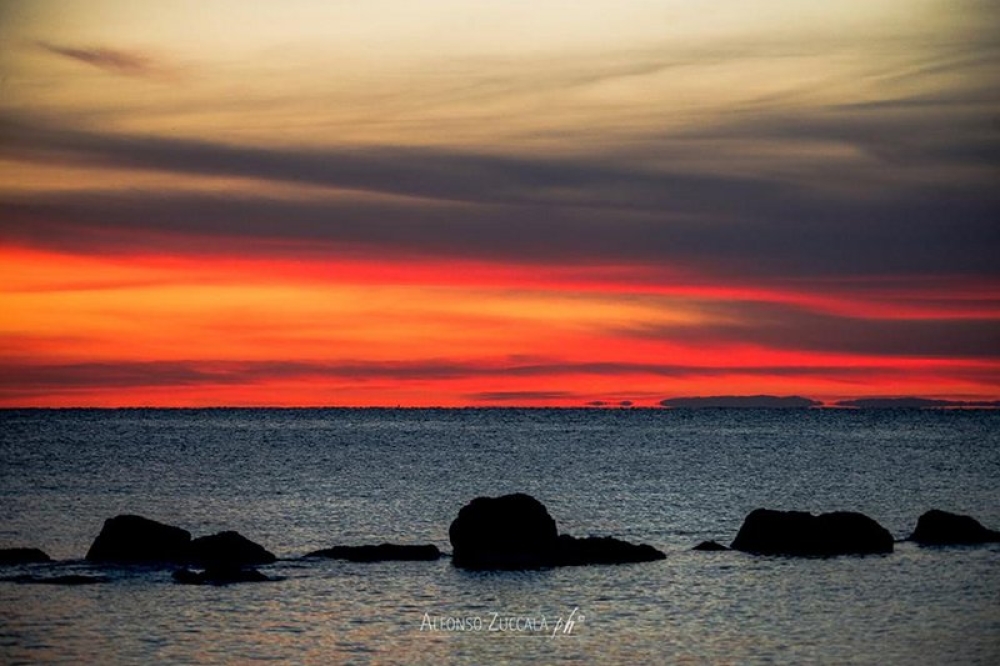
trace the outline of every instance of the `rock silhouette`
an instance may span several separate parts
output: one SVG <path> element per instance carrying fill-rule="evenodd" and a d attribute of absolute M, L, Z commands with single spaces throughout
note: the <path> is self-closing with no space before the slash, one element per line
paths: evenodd
<path fill-rule="evenodd" d="M 692 550 L 697 551 L 715 552 L 716 551 L 729 551 L 731 549 L 715 541 L 703 541 L 692 548 Z"/>
<path fill-rule="evenodd" d="M 37 548 L 4 548 L 0 550 L 0 565 L 12 565 L 32 563 L 48 562 L 52 559 L 43 551 Z"/>
<path fill-rule="evenodd" d="M 597 564 L 615 564 L 644 562 L 665 559 L 665 554 L 650 545 L 644 544 L 634 544 L 610 537 L 594 537 L 579 538 L 568 535 L 558 535 L 553 564 L 559 566 L 573 566 Z"/>
<path fill-rule="evenodd" d="M 186 560 L 193 563 L 212 568 L 216 568 L 256 564 L 266 564 L 275 562 L 277 558 L 274 554 L 268 551 L 262 546 L 233 531 L 225 531 L 216 534 L 195 539 L 189 545 Z"/>
<path fill-rule="evenodd" d="M 921 545 L 962 545 L 1000 542 L 1000 532 L 986 528 L 975 519 L 969 516 L 956 514 L 936 509 L 932 509 L 919 517 L 916 528 L 909 539 Z"/>
<path fill-rule="evenodd" d="M 378 545 L 337 546 L 308 553 L 305 557 L 319 557 L 369 563 L 383 561 L 432 561 L 438 559 L 443 555 L 436 545 L 406 545 L 383 543 Z"/>
<path fill-rule="evenodd" d="M 494 498 L 480 497 L 474 499 L 460 510 L 458 516 L 450 525 L 449 536 L 453 549 L 453 563 L 458 567 L 485 569 L 509 569 L 532 568 L 548 565 L 552 560 L 558 535 L 556 524 L 543 504 L 529 495 L 518 493 Z"/>
<path fill-rule="evenodd" d="M 518 493 L 493 498 L 480 496 L 464 506 L 450 526 L 449 535 L 453 550 L 453 564 L 461 568 L 485 570 L 508 570 L 560 566 L 638 562 L 665 558 L 664 554 L 651 546 L 637 545 L 611 538 L 591 537 L 580 539 L 567 535 L 559 535 L 555 522 L 543 504 L 529 495 Z"/>
<path fill-rule="evenodd" d="M 263 547 L 234 531 L 226 531 L 192 540 L 189 531 L 136 515 L 120 515 L 105 521 L 103 528 L 86 555 L 86 559 L 93 562 L 190 564 L 211 568 L 232 567 L 254 564 L 265 564 L 274 562 L 277 558 Z"/>
<path fill-rule="evenodd" d="M 101 531 L 89 549 L 85 559 L 94 562 L 123 562 L 130 563 L 181 562 L 186 558 L 191 539 L 190 533 L 182 529 L 139 516 L 125 514 L 106 520 Z"/>
<path fill-rule="evenodd" d="M 893 551 L 893 537 L 888 531 L 871 518 L 857 512 L 837 512 L 821 514 L 817 516 L 805 512 L 756 509 L 747 516 L 731 546 L 734 550 L 763 555 L 818 556 L 888 553 Z"/>

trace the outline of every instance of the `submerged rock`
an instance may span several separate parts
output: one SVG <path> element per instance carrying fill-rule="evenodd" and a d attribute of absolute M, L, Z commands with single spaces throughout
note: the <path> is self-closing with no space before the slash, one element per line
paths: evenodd
<path fill-rule="evenodd" d="M 25 548 L 6 548 L 0 549 L 0 565 L 13 565 L 44 562 L 50 562 L 52 558 L 43 551 L 37 548 Z"/>
<path fill-rule="evenodd" d="M 369 563 L 383 561 L 432 561 L 438 559 L 443 555 L 436 545 L 404 545 L 383 543 L 378 545 L 344 546 L 337 546 L 311 552 L 305 557 L 319 557 Z"/>
<path fill-rule="evenodd" d="M 909 539 L 921 545 L 961 545 L 1000 542 L 1000 532 L 986 528 L 975 519 L 969 516 L 950 513 L 942 510 L 932 509 L 919 517 L 916 528 Z"/>
<path fill-rule="evenodd" d="M 857 512 L 837 512 L 821 514 L 817 516 L 804 512 L 756 509 L 747 516 L 736 538 L 731 545 L 732 549 L 760 555 L 820 556 L 887 553 L 893 552 L 893 537 L 888 531 L 871 518 Z"/>
<path fill-rule="evenodd" d="M 715 541 L 703 541 L 692 548 L 692 550 L 697 551 L 715 552 L 722 551 L 729 551 L 731 549 Z"/>
<path fill-rule="evenodd" d="M 225 531 L 213 535 L 196 538 L 190 543 L 187 553 L 187 560 L 193 563 L 208 567 L 228 567 L 255 564 L 267 564 L 276 561 L 276 556 L 260 545 L 233 531 Z"/>
<path fill-rule="evenodd" d="M 192 585 L 223 585 L 247 582 L 262 582 L 271 581 L 272 579 L 253 568 L 224 567 L 211 567 L 202 572 L 198 572 L 187 569 L 176 570 L 172 575 L 175 582 Z"/>
<path fill-rule="evenodd" d="M 486 570 L 507 570 L 562 566 L 642 562 L 665 558 L 663 553 L 648 545 L 638 545 L 608 537 L 577 538 L 567 535 L 559 535 L 556 524 L 543 504 L 529 495 L 519 493 L 492 498 L 478 497 L 462 508 L 450 527 L 449 535 L 453 550 L 453 565 L 463 568 Z"/>
<path fill-rule="evenodd" d="M 77 574 L 66 574 L 68 575 L 50 576 L 23 575 L 2 579 L 6 581 L 27 584 L 37 584 L 60 585 L 72 586 L 81 585 L 95 584 L 107 582 L 109 579 L 103 576 L 92 576 Z"/>
<path fill-rule="evenodd" d="M 180 562 L 185 560 L 191 540 L 190 533 L 178 527 L 167 525 L 141 516 L 125 514 L 106 520 L 100 533 L 91 546 L 86 556 L 87 561 L 100 562 L 119 562 L 136 563 L 159 562 Z"/>

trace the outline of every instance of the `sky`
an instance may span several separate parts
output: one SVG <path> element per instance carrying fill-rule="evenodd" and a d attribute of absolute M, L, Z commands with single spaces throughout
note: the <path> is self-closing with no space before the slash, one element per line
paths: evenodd
<path fill-rule="evenodd" d="M 1000 4 L 986 0 L 742 1 L 389 0 L 259 3 L 228 1 L 0 1 L 0 406 L 578 406 L 593 403 L 653 405 L 666 398 L 693 395 L 799 394 L 828 402 L 866 396 L 922 396 L 969 401 L 1000 398 Z"/>

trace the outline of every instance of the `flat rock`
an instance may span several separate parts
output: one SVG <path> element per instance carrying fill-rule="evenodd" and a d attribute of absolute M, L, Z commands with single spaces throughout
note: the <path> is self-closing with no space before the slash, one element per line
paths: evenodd
<path fill-rule="evenodd" d="M 190 533 L 178 527 L 167 525 L 141 516 L 125 514 L 106 520 L 100 533 L 91 546 L 86 556 L 87 561 L 98 562 L 151 563 L 155 562 L 180 562 L 185 560 L 191 540 Z"/>
<path fill-rule="evenodd" d="M 6 548 L 0 549 L 0 565 L 14 565 L 31 563 L 50 562 L 52 558 L 43 551 L 37 548 L 21 548 Z"/>
<path fill-rule="evenodd" d="M 917 525 L 909 540 L 922 545 L 964 545 L 1000 542 L 1000 532 L 986 528 L 975 519 L 969 516 L 951 513 L 942 510 L 932 509 L 919 517 Z"/>
<path fill-rule="evenodd" d="M 383 561 L 432 561 L 438 559 L 443 555 L 437 546 L 431 544 L 425 545 L 406 545 L 383 543 L 378 545 L 338 546 L 311 552 L 305 557 L 319 557 L 369 563 Z"/>
<path fill-rule="evenodd" d="M 713 552 L 728 551 L 731 549 L 715 541 L 703 541 L 692 548 L 692 550 L 697 551 Z"/>
<path fill-rule="evenodd" d="M 817 516 L 805 512 L 756 509 L 748 515 L 731 547 L 735 550 L 764 555 L 819 556 L 889 553 L 893 551 L 893 537 L 888 531 L 871 518 L 857 512 L 835 512 L 821 514 Z"/>
<path fill-rule="evenodd" d="M 620 564 L 646 562 L 665 559 L 666 555 L 652 546 L 644 544 L 636 544 L 610 537 L 594 537 L 579 538 L 568 535 L 559 535 L 557 542 L 557 547 L 553 562 L 554 566 L 573 566 L 599 564 Z"/>

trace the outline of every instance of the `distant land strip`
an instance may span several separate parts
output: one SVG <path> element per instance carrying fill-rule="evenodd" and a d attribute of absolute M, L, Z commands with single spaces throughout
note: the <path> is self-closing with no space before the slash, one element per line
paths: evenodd
<path fill-rule="evenodd" d="M 689 409 L 706 408 L 746 408 L 799 409 L 828 406 L 823 402 L 800 396 L 786 396 L 755 395 L 751 396 L 714 396 L 680 397 L 662 400 L 659 404 L 664 407 Z M 871 409 L 908 408 L 928 409 L 941 408 L 1000 408 L 1000 400 L 988 401 L 968 401 L 937 399 L 914 397 L 899 397 L 897 398 L 863 398 L 838 401 L 829 406 L 837 407 Z"/>

